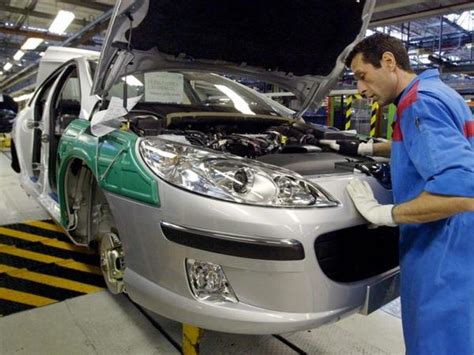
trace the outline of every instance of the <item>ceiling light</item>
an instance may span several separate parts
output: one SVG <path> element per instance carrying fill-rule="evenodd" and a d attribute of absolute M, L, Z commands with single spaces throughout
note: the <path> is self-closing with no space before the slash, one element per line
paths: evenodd
<path fill-rule="evenodd" d="M 37 48 L 43 41 L 43 39 L 41 38 L 35 38 L 31 37 L 33 38 L 28 38 L 22 46 L 21 49 L 24 50 L 33 50 Z"/>
<path fill-rule="evenodd" d="M 52 33 L 62 34 L 70 24 L 71 24 L 75 17 L 74 13 L 68 11 L 60 10 L 48 30 Z"/>
<path fill-rule="evenodd" d="M 19 61 L 24 55 L 26 53 L 22 52 L 24 51 L 18 50 L 14 56 L 13 57 L 13 58 L 15 61 Z"/>
<path fill-rule="evenodd" d="M 10 70 L 13 66 L 9 61 L 8 63 L 7 63 L 3 66 L 3 70 L 6 71 Z"/>

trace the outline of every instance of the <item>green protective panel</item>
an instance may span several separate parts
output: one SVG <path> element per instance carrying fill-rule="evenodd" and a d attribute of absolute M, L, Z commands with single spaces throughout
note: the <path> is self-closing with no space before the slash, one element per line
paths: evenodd
<path fill-rule="evenodd" d="M 140 163 L 135 147 L 138 136 L 129 131 L 116 130 L 100 138 L 93 136 L 90 131 L 90 122 L 79 118 L 70 124 L 62 136 L 58 150 L 59 158 L 58 191 L 61 208 L 61 221 L 63 225 L 67 224 L 67 212 L 64 207 L 66 206 L 64 184 L 69 163 L 74 159 L 80 159 L 89 167 L 102 189 L 134 200 L 156 206 L 160 205 L 159 195 L 156 177 Z"/>
<path fill-rule="evenodd" d="M 392 126 L 396 112 L 396 107 L 394 104 L 390 104 L 388 107 L 387 124 L 387 139 L 391 140 L 393 129 L 392 131 Z"/>
<path fill-rule="evenodd" d="M 328 99 L 328 115 L 327 126 L 333 127 L 334 125 L 334 119 L 335 103 L 335 99 L 333 96 L 329 96 Z"/>

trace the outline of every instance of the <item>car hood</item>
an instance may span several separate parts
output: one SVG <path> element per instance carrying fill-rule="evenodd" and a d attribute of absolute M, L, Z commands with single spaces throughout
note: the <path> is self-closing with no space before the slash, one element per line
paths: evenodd
<path fill-rule="evenodd" d="M 206 0 L 118 0 L 111 19 L 95 76 L 92 94 L 105 95 L 112 85 L 125 75 L 152 70 L 181 70 L 208 71 L 221 74 L 240 75 L 265 81 L 278 85 L 292 92 L 304 102 L 302 112 L 313 102 L 319 102 L 335 84 L 344 67 L 343 60 L 358 40 L 364 37 L 376 0 L 337 0 L 305 1 L 283 0 L 277 2 L 268 0 L 239 1 L 231 0 L 210 1 Z"/>

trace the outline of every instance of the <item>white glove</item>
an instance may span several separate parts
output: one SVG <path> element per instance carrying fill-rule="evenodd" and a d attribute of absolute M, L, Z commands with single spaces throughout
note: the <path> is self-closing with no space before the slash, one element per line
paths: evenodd
<path fill-rule="evenodd" d="M 372 156 L 373 154 L 373 143 L 371 142 L 367 142 L 369 143 L 360 143 L 358 147 L 357 153 L 362 156 Z"/>
<path fill-rule="evenodd" d="M 355 178 L 348 183 L 346 189 L 354 203 L 355 206 L 362 216 L 368 221 L 374 225 L 379 226 L 397 226 L 397 223 L 393 220 L 392 210 L 394 206 L 393 204 L 383 205 L 379 203 L 375 198 L 372 190 L 369 184 L 365 181 Z"/>
<path fill-rule="evenodd" d="M 321 144 L 327 145 L 335 151 L 340 152 L 344 154 L 351 155 L 369 156 L 373 155 L 373 142 L 364 143 L 360 143 L 356 141 L 346 140 L 331 140 L 323 139 L 318 142 Z"/>

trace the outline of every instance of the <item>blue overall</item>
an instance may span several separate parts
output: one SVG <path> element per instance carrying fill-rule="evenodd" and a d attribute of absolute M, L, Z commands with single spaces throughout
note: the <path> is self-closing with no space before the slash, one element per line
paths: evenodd
<path fill-rule="evenodd" d="M 464 212 L 442 220 L 421 224 L 400 225 L 400 257 L 402 318 L 406 350 L 409 355 L 432 354 L 474 354 L 474 212 Z M 403 92 L 397 105 L 397 115 L 394 125 L 391 160 L 394 201 L 399 204 L 412 200 L 424 191 L 437 195 L 474 197 L 474 123 L 469 109 L 460 95 L 440 81 L 438 70 L 427 70 L 415 78 Z"/>

